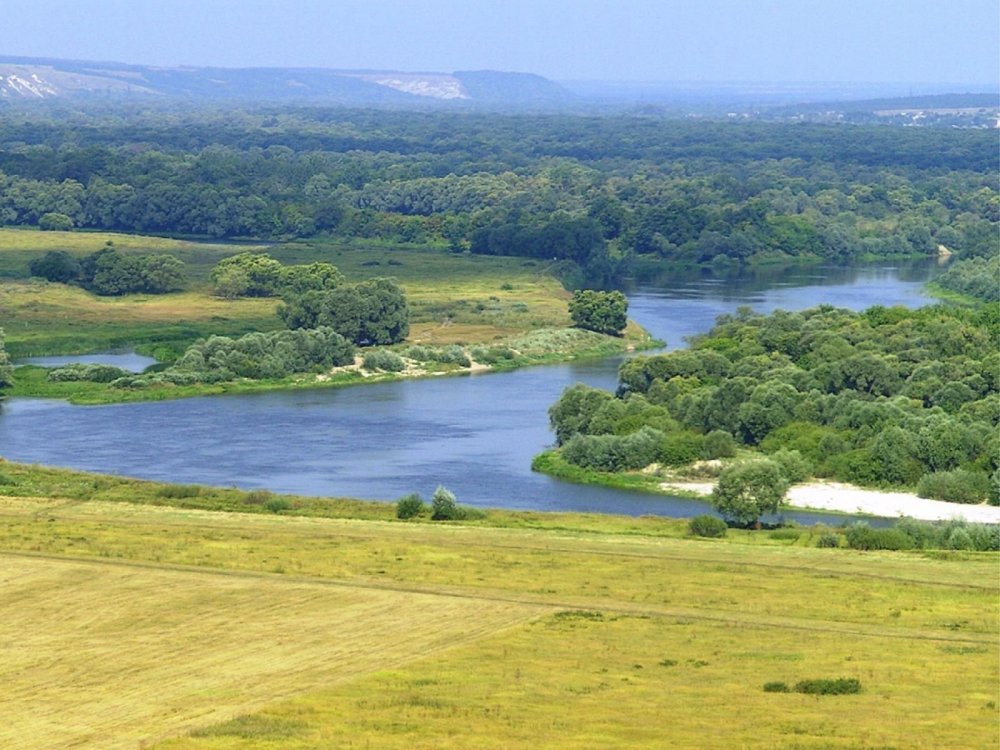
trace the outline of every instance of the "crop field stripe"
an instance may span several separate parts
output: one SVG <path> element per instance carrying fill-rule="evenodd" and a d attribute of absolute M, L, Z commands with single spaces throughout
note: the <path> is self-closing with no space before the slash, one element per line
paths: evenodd
<path fill-rule="evenodd" d="M 533 607 L 538 607 L 542 611 L 587 611 L 597 609 L 604 612 L 632 616 L 663 617 L 719 623 L 739 627 L 836 633 L 852 636 L 958 643 L 993 644 L 996 636 L 990 634 L 962 634 L 924 629 L 889 629 L 869 625 L 783 616 L 774 618 L 709 608 L 631 606 L 620 601 L 587 597 L 585 601 L 568 598 L 554 598 L 541 595 L 514 595 L 491 589 L 477 589 L 436 584 L 402 584 L 384 581 L 349 581 L 322 577 L 137 561 L 86 558 L 40 553 L 2 551 L 0 557 L 11 556 L 59 562 L 174 572 L 187 574 L 248 579 L 262 579 L 286 583 L 354 590 L 365 590 Z"/>
<path fill-rule="evenodd" d="M 329 582 L 284 580 L 279 576 L 232 575 L 206 570 L 155 569 L 151 566 L 24 555 L 3 555 L 0 643 L 4 653 L 0 668 L 6 695 L 0 710 L 0 745 L 7 750 L 82 746 L 106 748 L 128 748 L 202 724 L 214 722 L 308 690 L 332 685 L 378 670 L 395 667 L 518 625 L 551 610 L 534 604 L 464 600 L 425 593 L 329 586 Z"/>

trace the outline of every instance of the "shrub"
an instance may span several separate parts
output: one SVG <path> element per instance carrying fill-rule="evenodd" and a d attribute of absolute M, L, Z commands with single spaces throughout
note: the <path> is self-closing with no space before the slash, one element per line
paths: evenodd
<path fill-rule="evenodd" d="M 260 489 L 252 490 L 247 492 L 243 500 L 244 503 L 250 505 L 262 505 L 269 500 L 273 498 L 273 493 L 268 490 Z"/>
<path fill-rule="evenodd" d="M 772 530 L 769 535 L 771 539 L 786 541 L 796 541 L 802 536 L 802 530 L 795 527 L 783 527 Z"/>
<path fill-rule="evenodd" d="M 455 364 L 461 367 L 467 367 L 471 365 L 471 361 L 462 347 L 456 344 L 453 344 L 436 351 L 432 355 L 433 360 L 443 364 Z"/>
<path fill-rule="evenodd" d="M 729 433 L 723 430 L 713 430 L 704 436 L 701 447 L 701 458 L 709 460 L 735 456 L 737 447 L 734 437 Z"/>
<path fill-rule="evenodd" d="M 795 483 L 803 481 L 812 475 L 812 468 L 808 460 L 804 458 L 798 450 L 789 450 L 783 448 L 770 455 L 770 458 L 776 462 L 780 467 L 782 472 L 787 480 L 791 483 Z"/>
<path fill-rule="evenodd" d="M 670 466 L 680 466 L 689 464 L 698 459 L 702 449 L 703 437 L 686 431 L 674 431 L 665 435 L 660 444 L 659 460 L 663 463 Z"/>
<path fill-rule="evenodd" d="M 405 367 L 404 360 L 397 353 L 384 349 L 378 349 L 366 353 L 363 358 L 363 367 L 367 370 L 380 370 L 390 372 L 401 372 Z"/>
<path fill-rule="evenodd" d="M 857 523 L 849 526 L 846 536 L 849 548 L 868 551 L 877 550 L 909 550 L 915 547 L 913 540 L 898 528 L 872 528 L 863 523 Z"/>
<path fill-rule="evenodd" d="M 201 486 L 189 484 L 187 485 L 169 485 L 159 488 L 156 494 L 160 497 L 172 499 L 178 499 L 196 497 L 201 494 Z"/>
<path fill-rule="evenodd" d="M 817 541 L 817 547 L 824 548 L 836 548 L 840 547 L 840 537 L 838 534 L 831 532 L 826 532 L 821 535 Z"/>
<path fill-rule="evenodd" d="M 959 550 L 972 550 L 975 548 L 971 536 L 967 530 L 963 528 L 955 528 L 950 532 L 946 541 L 946 545 L 948 549 Z"/>
<path fill-rule="evenodd" d="M 433 352 L 426 347 L 419 345 L 412 345 L 403 350 L 402 354 L 406 357 L 421 362 L 425 362 L 433 360 Z"/>
<path fill-rule="evenodd" d="M 787 683 L 780 681 L 773 681 L 764 684 L 763 688 L 764 692 L 768 692 L 787 693 L 791 691 Z"/>
<path fill-rule="evenodd" d="M 984 474 L 961 469 L 957 469 L 953 471 L 940 471 L 924 475 L 917 484 L 917 493 L 920 497 L 929 498 L 964 504 L 977 504 L 985 500 L 990 493 L 990 479 Z"/>
<path fill-rule="evenodd" d="M 431 516 L 432 520 L 460 520 L 463 516 L 460 508 L 457 503 L 455 495 L 444 487 L 439 485 L 433 494 L 431 504 L 432 514 Z"/>
<path fill-rule="evenodd" d="M 273 497 L 265 501 L 263 505 L 267 511 L 276 514 L 291 508 L 289 501 L 283 498 Z"/>
<path fill-rule="evenodd" d="M 408 519 L 417 517 L 423 513 L 425 509 L 425 505 L 419 494 L 415 493 L 411 493 L 402 497 L 397 501 L 396 510 L 397 519 Z"/>
<path fill-rule="evenodd" d="M 50 370 L 46 379 L 52 382 L 62 382 L 85 381 L 103 383 L 109 383 L 123 377 L 128 377 L 131 373 L 120 368 L 108 365 L 96 364 L 73 364 Z"/>
<path fill-rule="evenodd" d="M 856 694 L 861 692 L 861 685 L 859 680 L 855 678 L 837 678 L 835 679 L 812 679 L 799 681 L 794 687 L 794 692 L 817 695 L 831 695 Z"/>
<path fill-rule="evenodd" d="M 690 519 L 688 525 L 688 530 L 691 535 L 696 536 L 710 538 L 720 538 L 725 536 L 728 528 L 726 523 L 720 518 L 707 514 L 703 514 Z"/>

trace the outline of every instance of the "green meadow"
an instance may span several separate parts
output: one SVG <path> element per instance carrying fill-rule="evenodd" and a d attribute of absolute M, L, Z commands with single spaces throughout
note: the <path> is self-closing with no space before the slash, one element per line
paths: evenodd
<path fill-rule="evenodd" d="M 718 541 L 689 538 L 683 520 L 491 511 L 472 522 L 395 521 L 393 505 L 151 483 L 4 463 L 0 539 L 8 592 L 0 604 L 0 634 L 9 646 L 2 670 L 8 690 L 0 741 L 5 747 L 182 748 L 635 748 L 977 748 L 997 744 L 999 559 L 995 553 L 870 553 L 814 547 L 812 533 L 738 532 Z M 862 689 L 852 696 L 765 692 L 765 683 L 857 679 Z"/>

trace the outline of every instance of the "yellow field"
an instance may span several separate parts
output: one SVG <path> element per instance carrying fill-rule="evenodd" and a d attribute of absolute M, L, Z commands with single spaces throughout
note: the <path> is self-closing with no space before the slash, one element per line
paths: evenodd
<path fill-rule="evenodd" d="M 5 646 L 0 672 L 5 694 L 0 711 L 0 746 L 8 750 L 58 747 L 133 748 L 162 736 L 223 719 L 286 696 L 400 664 L 482 636 L 538 613 L 539 607 L 431 595 L 287 580 L 275 575 L 171 570 L 107 562 L 59 560 L 3 554 L 2 559 L 4 584 L 0 612 L 0 640 Z"/>
<path fill-rule="evenodd" d="M 997 746 L 998 733 L 998 571 L 996 554 L 893 554 L 573 531 L 571 516 L 561 531 L 223 513 L 116 503 L 7 498 L 0 500 L 4 593 L 0 600 L 0 666 L 8 698 L 0 711 L 0 747 L 129 747 L 161 737 L 160 750 L 355 748 L 668 748 L 981 748 Z M 840 677 L 861 679 L 862 694 L 824 697 L 763 692 L 765 682 Z"/>

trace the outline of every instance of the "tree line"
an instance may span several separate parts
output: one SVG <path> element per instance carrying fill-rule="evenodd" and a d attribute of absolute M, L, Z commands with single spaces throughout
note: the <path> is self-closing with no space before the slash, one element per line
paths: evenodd
<path fill-rule="evenodd" d="M 693 123 L 652 117 L 369 112 L 315 108 L 283 110 L 140 112 L 76 112 L 62 120 L 44 111 L 13 113 L 0 124 L 0 224 L 270 239 L 326 233 L 341 237 L 447 245 L 457 251 L 564 259 L 586 267 L 598 279 L 623 275 L 632 257 L 645 255 L 651 262 L 740 263 L 766 259 L 813 258 L 844 262 L 861 257 L 935 253 L 940 244 L 964 257 L 990 257 L 998 253 L 998 158 L 991 134 L 982 131 L 751 123 Z"/>
<path fill-rule="evenodd" d="M 55 282 L 78 285 L 99 295 L 112 296 L 141 292 L 152 294 L 161 294 L 182 289 L 186 283 L 184 263 L 173 255 L 162 253 L 141 255 L 123 254 L 114 249 L 112 241 L 108 241 L 103 249 L 79 258 L 65 251 L 50 251 L 29 263 L 29 271 L 31 275 Z"/>

